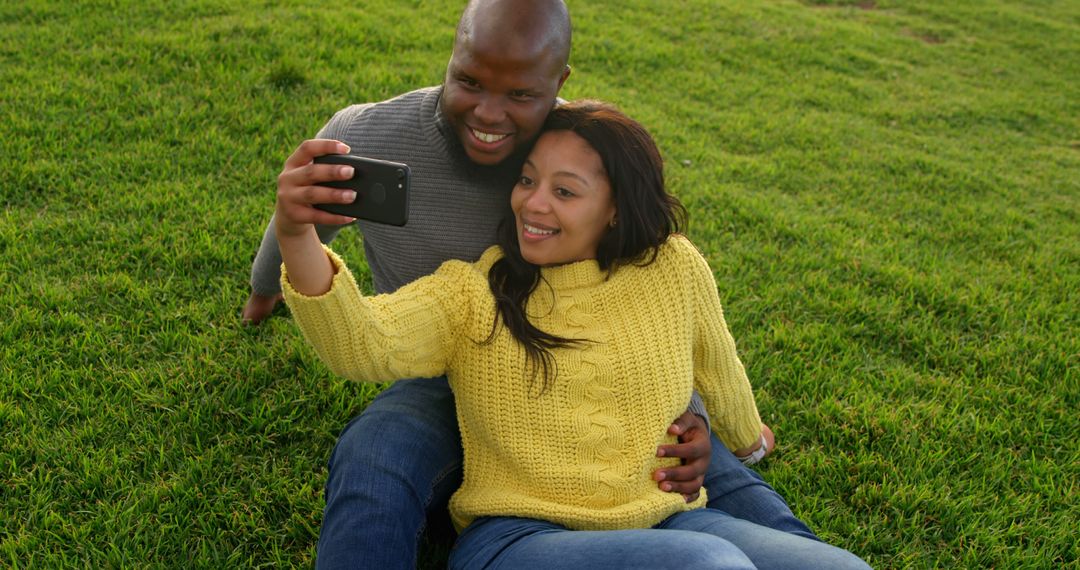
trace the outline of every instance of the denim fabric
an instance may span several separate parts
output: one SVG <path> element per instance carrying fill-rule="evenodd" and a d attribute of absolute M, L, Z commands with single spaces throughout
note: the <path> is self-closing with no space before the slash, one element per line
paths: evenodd
<path fill-rule="evenodd" d="M 786 502 L 757 472 L 744 466 L 722 443 L 713 433 L 711 438 L 712 454 L 709 469 L 706 474 L 704 484 L 708 494 L 707 507 L 725 512 L 735 517 L 777 530 L 816 540 L 817 536 L 800 520 L 795 516 Z"/>
<path fill-rule="evenodd" d="M 417 379 L 397 381 L 381 393 L 343 429 L 329 461 L 325 495 L 326 501 L 316 560 L 316 568 L 366 568 L 384 570 L 416 568 L 417 543 L 429 509 L 445 509 L 450 496 L 461 484 L 462 452 L 452 393 L 445 377 L 434 379 Z"/>
<path fill-rule="evenodd" d="M 316 568 L 358 568 L 387 569 L 415 567 L 418 540 L 429 514 L 442 512 L 461 481 L 462 454 L 453 397 L 445 377 L 434 379 L 417 379 L 394 382 L 344 428 L 328 463 L 329 471 L 325 492 L 326 501 L 316 560 Z M 792 513 L 783 499 L 754 472 L 746 468 L 713 436 L 713 455 L 705 484 L 709 492 L 709 506 L 762 525 L 803 536 L 815 536 Z"/>
<path fill-rule="evenodd" d="M 729 569 L 733 568 L 867 570 L 868 566 L 861 560 L 845 550 L 814 540 L 760 526 L 712 509 L 705 508 L 674 515 L 651 529 L 604 531 L 572 531 L 546 521 L 508 517 L 480 518 L 462 532 L 451 554 L 449 567 L 454 570 L 505 569 L 519 570 L 565 568 L 596 570 L 619 569 Z"/>

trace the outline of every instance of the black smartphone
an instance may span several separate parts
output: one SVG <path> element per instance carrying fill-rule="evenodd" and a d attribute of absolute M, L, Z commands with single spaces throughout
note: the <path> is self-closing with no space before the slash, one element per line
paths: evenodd
<path fill-rule="evenodd" d="M 332 154 L 315 157 L 314 162 L 320 164 L 334 164 L 349 165 L 355 169 L 352 179 L 320 182 L 321 186 L 354 190 L 357 196 L 352 203 L 316 204 L 315 208 L 334 213 L 386 224 L 401 226 L 406 224 L 408 216 L 408 200 L 410 180 L 410 169 L 405 164 L 351 155 Z"/>

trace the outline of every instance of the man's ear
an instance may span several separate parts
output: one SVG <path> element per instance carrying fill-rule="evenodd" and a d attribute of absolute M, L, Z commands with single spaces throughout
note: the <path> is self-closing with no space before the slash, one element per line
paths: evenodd
<path fill-rule="evenodd" d="M 558 81 L 557 93 L 562 87 L 568 77 L 571 73 L 571 67 L 568 63 L 564 68 L 562 72 Z"/>

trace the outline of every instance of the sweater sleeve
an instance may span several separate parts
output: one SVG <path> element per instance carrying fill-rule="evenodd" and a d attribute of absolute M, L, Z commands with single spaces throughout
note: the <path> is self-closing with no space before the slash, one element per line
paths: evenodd
<path fill-rule="evenodd" d="M 279 287 L 281 258 L 276 237 L 274 217 L 270 218 L 251 268 L 250 284 L 255 293 L 271 296 L 281 292 Z M 342 140 L 347 126 L 358 117 L 369 105 L 353 105 L 337 112 L 320 130 L 316 137 Z M 320 225 L 315 225 L 320 241 L 329 245 L 345 225 Z"/>
<path fill-rule="evenodd" d="M 417 280 L 390 294 L 367 297 L 362 294 L 353 276 L 339 256 L 326 248 L 336 272 L 329 292 L 315 297 L 304 296 L 293 289 L 283 265 L 281 283 L 286 302 L 301 332 L 323 361 L 336 374 L 356 381 L 383 382 L 406 378 L 439 376 L 446 371 L 473 305 L 472 299 L 463 293 L 471 266 L 461 261 L 448 261 L 433 274 Z"/>
<path fill-rule="evenodd" d="M 727 327 L 713 274 L 706 261 L 688 240 L 682 239 L 679 248 L 687 276 L 694 306 L 694 387 L 701 395 L 709 414 L 712 430 L 731 451 L 752 445 L 761 435 L 761 423 L 750 384 L 736 350 L 735 342 Z"/>
<path fill-rule="evenodd" d="M 705 423 L 707 428 L 711 429 L 710 420 L 706 407 L 699 393 L 695 390 L 693 393 L 689 404 L 687 410 L 688 411 L 701 417 Z"/>

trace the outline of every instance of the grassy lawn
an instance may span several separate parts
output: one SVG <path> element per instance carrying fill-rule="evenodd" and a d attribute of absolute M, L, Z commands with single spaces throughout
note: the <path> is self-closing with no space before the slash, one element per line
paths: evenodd
<path fill-rule="evenodd" d="M 670 184 L 691 210 L 691 236 L 710 260 L 765 421 L 776 429 L 781 448 L 761 470 L 812 529 L 881 568 L 1077 568 L 1080 488 L 1080 1 L 570 0 L 576 38 L 565 98 L 598 97 L 615 102 L 652 129 L 667 157 Z M 276 3 L 226 0 L 71 2 L 17 0 L 0 8 L 0 565 L 39 567 L 308 566 L 314 559 L 327 457 L 339 431 L 380 389 L 335 379 L 316 359 L 284 312 L 258 329 L 238 325 L 251 261 L 274 202 L 275 178 L 285 157 L 339 108 L 440 82 L 461 0 Z M 349 231 L 337 243 L 359 275 L 367 275 L 359 240 Z"/>

